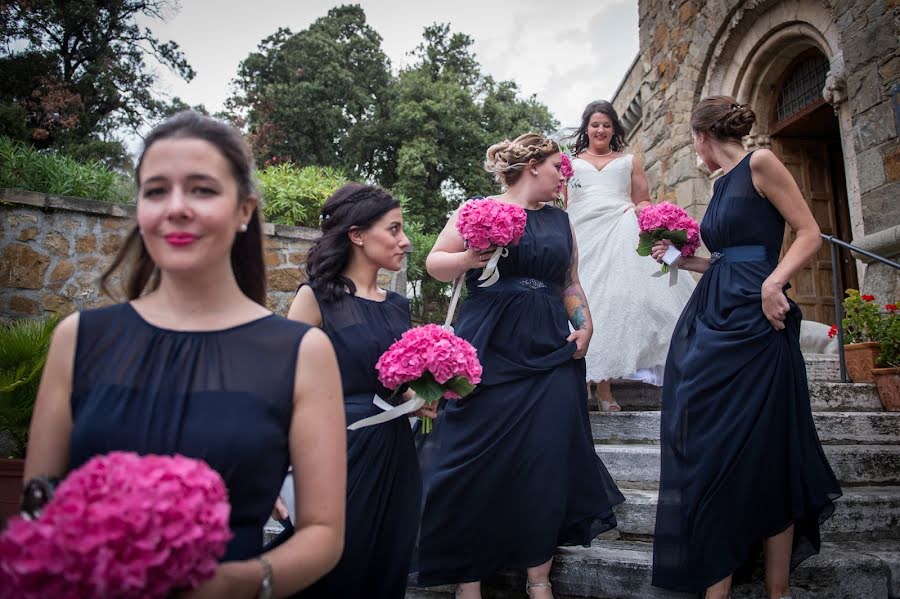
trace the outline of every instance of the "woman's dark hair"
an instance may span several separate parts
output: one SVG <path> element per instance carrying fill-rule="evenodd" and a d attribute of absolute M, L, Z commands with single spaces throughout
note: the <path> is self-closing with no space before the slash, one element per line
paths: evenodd
<path fill-rule="evenodd" d="M 391 210 L 400 207 L 400 202 L 383 189 L 373 186 L 354 183 L 347 183 L 334 192 L 325 202 L 321 215 L 321 226 L 322 236 L 314 242 L 308 253 L 306 271 L 310 285 L 323 301 L 334 302 L 346 294 L 356 294 L 356 287 L 352 280 L 343 274 L 350 261 L 351 251 L 350 230 L 367 230 L 385 214 Z"/>
<path fill-rule="evenodd" d="M 748 135 L 757 117 L 748 104 L 739 104 L 734 97 L 719 95 L 706 97 L 699 102 L 692 112 L 690 123 L 692 130 L 699 133 L 705 132 L 720 140 L 730 140 L 740 142 L 744 136 Z"/>
<path fill-rule="evenodd" d="M 154 143 L 167 139 L 196 139 L 205 141 L 216 147 L 226 160 L 237 185 L 239 203 L 256 194 L 254 182 L 254 162 L 249 148 L 239 132 L 230 125 L 192 111 L 184 111 L 176 114 L 154 128 L 144 140 L 144 147 L 135 170 L 136 181 L 140 186 L 140 175 L 143 159 Z M 238 233 L 231 248 L 231 264 L 237 282 L 242 292 L 254 301 L 266 306 L 266 281 L 262 242 L 262 225 L 258 205 L 252 213 L 246 232 Z M 153 290 L 159 286 L 160 272 L 148 252 L 136 225 L 128 234 L 122 247 L 113 262 L 100 278 L 100 287 L 105 294 L 112 297 L 108 287 L 109 280 L 117 269 L 129 258 L 126 270 L 128 278 L 125 290 L 129 300 L 139 297 L 148 289 Z"/>
<path fill-rule="evenodd" d="M 609 117 L 613 125 L 613 136 L 610 142 L 610 147 L 612 151 L 622 151 L 627 145 L 625 141 L 626 132 L 622 124 L 616 111 L 610 102 L 603 100 L 598 100 L 588 104 L 583 111 L 580 125 L 568 138 L 575 138 L 574 153 L 576 155 L 586 150 L 589 146 L 589 138 L 587 130 L 592 116 L 596 113 L 601 113 Z"/>

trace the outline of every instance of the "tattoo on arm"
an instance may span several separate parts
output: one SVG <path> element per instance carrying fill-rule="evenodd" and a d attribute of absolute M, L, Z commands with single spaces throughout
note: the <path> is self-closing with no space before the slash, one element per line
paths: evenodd
<path fill-rule="evenodd" d="M 564 304 L 566 308 L 569 319 L 575 329 L 584 329 L 587 325 L 587 319 L 585 315 L 585 309 L 587 302 L 582 290 L 572 279 L 570 272 L 566 277 L 565 287 L 562 294 Z"/>
<path fill-rule="evenodd" d="M 587 327 L 587 320 L 585 314 L 585 307 L 587 303 L 581 290 L 576 286 L 570 286 L 563 293 L 563 299 L 571 324 L 577 329 L 582 329 Z"/>

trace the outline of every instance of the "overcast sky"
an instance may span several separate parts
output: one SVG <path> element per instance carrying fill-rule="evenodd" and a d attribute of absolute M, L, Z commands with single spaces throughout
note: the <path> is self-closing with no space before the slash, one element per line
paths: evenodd
<path fill-rule="evenodd" d="M 559 2 L 544 0 L 359 0 L 370 25 L 383 37 L 382 46 L 395 70 L 409 62 L 408 53 L 420 43 L 423 27 L 436 22 L 450 23 L 452 31 L 466 33 L 474 39 L 474 51 L 485 72 L 499 79 L 515 80 L 525 94 L 537 94 L 563 126 L 575 126 L 586 103 L 596 99 L 610 99 L 638 51 L 638 0 L 570 0 Z M 161 72 L 161 91 L 180 97 L 190 105 L 203 104 L 212 112 L 220 110 L 230 93 L 230 84 L 239 64 L 266 37 L 282 26 L 299 32 L 340 2 L 321 0 L 182 0 L 180 8 L 168 21 L 147 23 L 162 41 L 175 40 L 198 75 L 188 84 L 166 71 Z"/>

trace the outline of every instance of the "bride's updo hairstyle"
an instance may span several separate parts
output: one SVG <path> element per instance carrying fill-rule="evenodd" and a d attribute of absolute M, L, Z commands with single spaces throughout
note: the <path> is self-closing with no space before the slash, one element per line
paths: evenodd
<path fill-rule="evenodd" d="M 699 102 L 692 112 L 690 123 L 692 130 L 697 133 L 707 133 L 720 141 L 736 141 L 740 143 L 743 137 L 749 134 L 752 127 L 756 120 L 756 115 L 748 104 L 739 104 L 733 97 L 720 95 L 706 97 Z"/>
<path fill-rule="evenodd" d="M 559 153 L 560 149 L 557 143 L 536 133 L 525 133 L 513 140 L 504 140 L 489 147 L 486 153 L 484 168 L 487 172 L 492 173 L 500 183 L 506 187 L 513 186 L 532 161 L 539 164 L 554 154 Z"/>

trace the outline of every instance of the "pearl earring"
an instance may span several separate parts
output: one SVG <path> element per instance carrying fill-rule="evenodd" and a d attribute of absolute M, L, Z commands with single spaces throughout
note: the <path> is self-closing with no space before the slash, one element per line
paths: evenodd
<path fill-rule="evenodd" d="M 246 223 L 242 223 L 239 227 L 239 231 L 243 233 L 248 231 L 248 226 Z"/>

